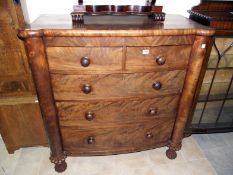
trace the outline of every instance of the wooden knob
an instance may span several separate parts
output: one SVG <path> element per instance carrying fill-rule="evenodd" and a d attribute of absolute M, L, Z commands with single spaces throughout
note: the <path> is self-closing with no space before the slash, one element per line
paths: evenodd
<path fill-rule="evenodd" d="M 153 134 L 151 132 L 147 132 L 146 134 L 146 138 L 150 139 L 153 138 Z"/>
<path fill-rule="evenodd" d="M 89 94 L 92 90 L 92 89 L 91 85 L 87 84 L 86 84 L 84 85 L 83 86 L 82 90 L 85 94 Z"/>
<path fill-rule="evenodd" d="M 94 113 L 92 112 L 86 112 L 85 115 L 86 120 L 90 121 L 94 119 Z"/>
<path fill-rule="evenodd" d="M 149 115 L 153 116 L 158 114 L 158 109 L 156 108 L 150 108 L 149 111 Z"/>
<path fill-rule="evenodd" d="M 87 140 L 87 143 L 90 144 L 94 144 L 95 142 L 95 138 L 93 136 L 89 136 Z"/>
<path fill-rule="evenodd" d="M 158 81 L 158 82 L 153 83 L 152 87 L 156 90 L 160 90 L 162 86 L 161 82 Z"/>
<path fill-rule="evenodd" d="M 163 56 L 160 56 L 156 57 L 156 63 L 159 65 L 164 65 L 166 61 L 166 60 Z"/>
<path fill-rule="evenodd" d="M 80 62 L 83 67 L 88 67 L 90 64 L 90 59 L 87 57 L 82 57 L 80 61 Z"/>

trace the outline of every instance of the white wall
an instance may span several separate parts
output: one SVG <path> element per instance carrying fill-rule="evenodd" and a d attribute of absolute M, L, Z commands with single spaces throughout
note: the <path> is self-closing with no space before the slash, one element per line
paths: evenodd
<path fill-rule="evenodd" d="M 38 1 L 32 0 L 21 0 L 22 6 L 24 10 L 24 15 L 27 22 L 29 23 L 36 19 L 40 14 L 70 14 L 71 11 L 72 13 L 72 5 L 76 3 L 77 3 L 78 0 L 47 0 L 42 0 Z M 161 5 L 163 5 L 165 14 L 166 13 L 173 14 L 180 14 L 188 17 L 187 10 L 191 9 L 192 6 L 197 5 L 199 4 L 200 0 L 157 0 L 156 4 Z M 84 4 L 117 4 L 122 5 L 131 4 L 135 4 L 144 5 L 146 0 L 92 0 L 84 0 Z"/>

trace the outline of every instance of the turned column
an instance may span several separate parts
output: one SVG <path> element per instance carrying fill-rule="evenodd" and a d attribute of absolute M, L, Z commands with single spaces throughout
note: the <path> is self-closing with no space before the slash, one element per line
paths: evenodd
<path fill-rule="evenodd" d="M 166 152 L 167 157 L 171 159 L 173 159 L 177 157 L 176 151 L 180 150 L 181 148 L 181 143 L 183 136 L 184 131 L 194 97 L 196 88 L 198 83 L 198 79 L 200 74 L 203 62 L 205 59 L 206 55 L 207 47 L 210 47 L 211 39 L 210 37 L 202 36 L 196 36 L 195 39 L 192 49 L 189 61 L 189 64 L 185 79 L 183 90 L 179 104 L 178 110 L 177 117 L 173 131 L 172 137 L 168 146 L 169 148 Z"/>
<path fill-rule="evenodd" d="M 50 158 L 51 162 L 55 164 L 55 170 L 58 172 L 62 172 L 66 169 L 67 165 L 65 161 L 66 156 L 63 150 L 59 126 L 59 122 L 57 114 L 57 110 L 56 108 L 52 90 L 51 82 L 45 48 L 42 37 L 38 34 L 33 33 L 33 36 L 28 36 L 24 38 L 28 56 L 29 63 L 32 71 L 32 73 L 36 86 L 39 103 L 42 114 L 47 131 L 51 152 L 51 156 Z"/>

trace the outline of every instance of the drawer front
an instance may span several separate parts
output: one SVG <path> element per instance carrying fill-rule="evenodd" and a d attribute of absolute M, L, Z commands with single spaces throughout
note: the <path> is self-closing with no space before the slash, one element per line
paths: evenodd
<path fill-rule="evenodd" d="M 157 70 L 166 68 L 167 69 L 185 68 L 186 67 L 188 63 L 191 50 L 191 46 L 163 46 L 159 47 L 127 47 L 126 70 Z"/>
<path fill-rule="evenodd" d="M 48 57 L 49 67 L 52 72 L 55 71 L 83 71 L 81 72 L 90 71 L 100 71 L 111 70 L 109 71 L 117 70 L 121 70 L 122 68 L 122 52 L 123 52 L 121 47 L 48 47 L 47 49 L 47 53 Z"/>
<path fill-rule="evenodd" d="M 87 101 L 81 102 L 83 101 L 75 102 L 57 102 L 56 104 L 58 109 L 58 113 L 60 122 L 60 125 L 65 126 L 104 126 L 108 123 L 134 123 L 140 121 L 149 121 L 153 122 L 156 118 L 163 117 L 175 117 L 179 99 L 179 95 L 170 96 L 161 98 L 139 99 L 130 100 L 108 101 Z"/>
<path fill-rule="evenodd" d="M 184 36 L 158 36 L 138 37 L 44 37 L 45 45 L 48 47 L 52 46 L 53 47 L 66 46 L 64 47 L 73 46 L 77 47 L 79 46 L 83 46 L 87 47 L 98 46 L 104 47 L 105 46 L 151 46 L 172 45 L 192 45 L 194 41 L 195 37 L 194 35 L 188 35 Z"/>
<path fill-rule="evenodd" d="M 125 37 L 125 42 L 126 46 L 155 46 L 168 45 L 166 46 L 173 45 L 192 45 L 194 41 L 195 37 L 194 35 L 186 35 L 181 36 L 157 36 L 139 37 Z"/>
<path fill-rule="evenodd" d="M 129 152 L 151 148 L 161 145 L 161 143 L 166 144 L 171 136 L 172 131 L 175 119 L 173 118 L 157 118 L 154 122 L 144 123 L 140 123 L 132 125 L 110 126 L 109 125 L 104 128 L 99 128 L 99 129 L 87 127 L 61 127 L 61 133 L 63 142 L 64 150 L 68 152 L 68 154 L 89 154 L 98 155 L 104 154 L 125 152 Z"/>
<path fill-rule="evenodd" d="M 59 47 L 66 46 L 64 47 L 73 46 L 77 47 L 82 46 L 86 47 L 99 46 L 103 47 L 106 46 L 123 46 L 124 44 L 124 37 L 45 37 L 44 40 L 46 46 L 48 47 L 52 46 L 53 47 Z"/>
<path fill-rule="evenodd" d="M 123 97 L 129 97 L 146 96 L 151 97 L 163 95 L 168 94 L 176 94 L 181 92 L 183 86 L 185 75 L 185 70 L 178 70 L 176 71 L 172 71 L 152 73 L 145 73 L 123 74 L 113 74 L 91 75 L 66 75 L 52 74 L 51 76 L 54 93 L 55 100 L 63 100 L 96 99 L 105 99 Z"/>

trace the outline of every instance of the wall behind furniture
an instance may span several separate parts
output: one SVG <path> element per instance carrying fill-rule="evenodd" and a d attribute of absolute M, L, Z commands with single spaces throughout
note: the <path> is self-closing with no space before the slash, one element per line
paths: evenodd
<path fill-rule="evenodd" d="M 78 2 L 78 0 L 74 1 L 75 0 L 42 0 L 38 1 L 32 0 L 21 0 L 22 6 L 24 10 L 24 15 L 27 23 L 29 23 L 36 19 L 40 14 L 70 14 L 71 11 L 72 13 L 72 5 Z M 165 6 L 164 7 L 164 12 L 170 14 L 180 14 L 184 16 L 188 16 L 187 11 L 187 10 L 191 9 L 192 6 L 200 4 L 200 0 L 157 0 L 156 4 Z M 145 4 L 146 0 L 94 0 L 84 0 L 84 4 L 120 4 L 118 5 L 135 4 L 141 5 Z"/>

